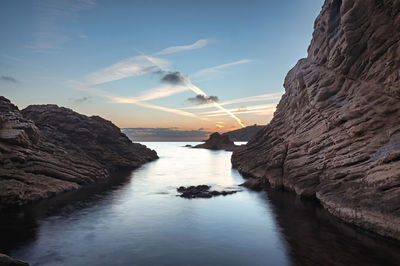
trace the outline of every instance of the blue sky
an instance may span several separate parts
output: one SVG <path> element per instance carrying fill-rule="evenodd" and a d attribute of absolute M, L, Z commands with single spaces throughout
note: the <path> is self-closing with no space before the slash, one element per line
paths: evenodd
<path fill-rule="evenodd" d="M 56 0 L 28 1 L 4 0 L 0 2 L 0 31 L 2 38 L 0 46 L 0 92 L 22 109 L 30 104 L 54 103 L 88 115 L 99 115 L 114 122 L 121 127 L 165 127 L 189 130 L 202 128 L 207 131 L 223 131 L 254 123 L 265 124 L 271 119 L 275 106 L 284 90 L 282 86 L 285 75 L 299 59 L 305 57 L 313 29 L 313 23 L 321 8 L 324 0 L 238 1 L 207 1 L 178 1 L 160 0 L 156 1 Z M 174 74 L 179 80 L 172 82 L 162 82 L 163 77 Z"/>

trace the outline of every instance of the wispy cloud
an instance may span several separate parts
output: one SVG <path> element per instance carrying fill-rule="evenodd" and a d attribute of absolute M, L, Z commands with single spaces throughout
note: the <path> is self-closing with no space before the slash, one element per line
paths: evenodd
<path fill-rule="evenodd" d="M 179 115 L 189 117 L 198 119 L 202 120 L 206 120 L 208 119 L 204 118 L 192 113 L 183 111 L 179 109 L 170 108 L 156 105 L 145 102 L 135 102 L 134 104 L 144 107 L 148 108 L 162 111 Z M 115 101 L 115 99 L 111 99 L 114 101 Z"/>
<path fill-rule="evenodd" d="M 167 112 L 175 114 L 205 120 L 209 120 L 204 117 L 200 117 L 196 114 L 178 109 L 160 106 L 145 102 L 148 100 L 164 97 L 189 89 L 199 95 L 203 96 L 207 101 L 212 103 L 215 107 L 224 112 L 235 120 L 241 127 L 246 127 L 242 120 L 230 111 L 226 109 L 216 102 L 216 96 L 209 96 L 202 90 L 193 84 L 188 77 L 184 76 L 178 72 L 172 72 L 168 70 L 169 61 L 156 57 L 142 54 L 142 55 L 130 58 L 116 63 L 108 67 L 94 73 L 88 75 L 84 84 L 85 91 L 94 93 L 99 96 L 105 97 L 116 103 L 129 103 L 144 107 Z M 144 95 L 137 97 L 122 97 L 113 95 L 95 88 L 92 86 L 133 76 L 143 75 L 152 72 L 161 72 L 168 73 L 160 80 L 171 85 L 181 84 L 184 86 L 177 86 L 166 88 L 160 88 L 151 91 Z M 207 44 L 207 40 L 199 40 L 193 44 L 184 46 L 176 46 L 167 48 L 154 55 L 161 55 L 175 53 L 180 51 L 197 49 L 203 47 Z M 223 68 L 228 66 L 248 62 L 244 60 L 226 64 L 223 66 L 217 66 L 213 69 Z"/>
<path fill-rule="evenodd" d="M 190 76 L 194 79 L 204 78 L 208 78 L 209 75 L 213 73 L 219 72 L 223 69 L 237 65 L 249 63 L 253 61 L 254 60 L 247 59 L 244 59 L 240 60 L 232 62 L 219 65 L 207 68 L 204 69 L 197 72 Z"/>
<path fill-rule="evenodd" d="M 118 103 L 136 103 L 142 101 L 147 101 L 166 97 L 189 90 L 190 89 L 186 86 L 165 86 L 157 88 L 156 88 L 149 90 L 141 95 L 142 96 L 134 97 L 114 97 L 114 101 Z"/>
<path fill-rule="evenodd" d="M 86 34 L 82 33 L 80 35 L 79 33 L 79 38 L 84 39 L 88 39 L 88 36 Z"/>
<path fill-rule="evenodd" d="M 265 94 L 247 97 L 224 101 L 219 103 L 222 106 L 230 105 L 233 104 L 251 102 L 264 101 L 275 100 L 279 100 L 283 94 L 283 92 L 276 92 L 278 93 Z M 182 109 L 202 109 L 211 108 L 215 106 L 212 104 L 203 104 L 205 105 L 201 105 L 189 106 L 181 108 Z"/>
<path fill-rule="evenodd" d="M 204 39 L 201 39 L 192 44 L 180 46 L 175 46 L 166 48 L 154 54 L 155 55 L 164 55 L 176 53 L 178 52 L 192 50 L 201 48 L 205 47 L 208 43 L 208 40 Z"/>
<path fill-rule="evenodd" d="M 273 114 L 273 113 L 276 109 L 277 103 L 272 103 L 274 104 L 267 104 L 250 106 L 235 108 L 226 109 L 233 113 L 237 115 L 238 114 L 251 114 L 249 113 L 256 114 Z M 216 110 L 218 111 L 213 111 L 203 112 L 198 115 L 200 115 L 204 117 L 211 117 L 224 116 L 228 115 L 226 113 L 221 111 L 222 110 Z"/>
<path fill-rule="evenodd" d="M 203 131 L 202 129 L 194 130 L 184 130 L 177 128 L 126 128 L 121 131 L 126 134 L 133 141 L 198 141 L 202 140 L 207 139 L 208 135 L 213 132 Z"/>
<path fill-rule="evenodd" d="M 150 100 L 162 97 L 166 97 L 171 92 L 168 92 L 167 87 L 161 88 L 158 89 L 158 93 L 151 91 L 141 96 L 137 97 L 125 97 L 117 96 L 94 87 L 87 86 L 86 84 L 74 81 L 70 81 L 68 85 L 72 88 L 78 90 L 84 91 L 92 94 L 106 98 L 110 100 L 114 103 L 125 104 L 133 104 L 147 108 L 151 109 L 158 110 L 183 116 L 190 117 L 202 120 L 207 120 L 207 118 L 200 117 L 196 114 L 172 108 L 159 106 L 145 102 L 144 103 L 144 99 Z M 182 90 L 180 91 L 188 90 L 188 88 L 183 86 L 174 87 L 176 91 Z M 139 99 L 143 101 L 139 101 Z"/>
<path fill-rule="evenodd" d="M 208 97 L 209 97 L 205 92 L 191 82 L 189 78 L 185 78 L 183 82 L 188 87 L 194 92 L 198 95 L 202 95 Z M 236 121 L 241 127 L 245 127 L 246 126 L 241 119 L 232 113 L 228 110 L 227 110 L 216 102 L 212 102 L 216 108 L 217 107 L 219 109 L 224 111 Z M 163 68 L 164 67 L 159 66 L 162 71 L 167 72 L 169 71 Z"/>
<path fill-rule="evenodd" d="M 49 52 L 53 52 L 58 49 L 60 45 L 67 41 L 70 38 L 67 34 L 63 27 L 65 21 L 71 22 L 78 16 L 79 12 L 88 9 L 95 5 L 95 2 L 91 0 L 69 0 L 71 1 L 63 0 L 56 1 L 50 0 L 45 0 L 41 1 L 34 1 L 37 16 L 34 23 L 34 40 L 26 46 L 34 50 L 34 51 L 47 53 Z"/>
<path fill-rule="evenodd" d="M 86 78 L 86 82 L 90 85 L 95 85 L 130 77 L 134 76 L 138 76 L 142 75 L 156 71 L 160 69 L 160 67 L 165 68 L 169 66 L 169 62 L 163 59 L 154 57 L 144 56 L 140 55 L 120 61 L 110 66 L 90 74 Z"/>
<path fill-rule="evenodd" d="M 117 80 L 134 76 L 138 76 L 153 72 L 160 71 L 167 73 L 162 79 L 163 82 L 168 83 L 180 83 L 184 76 L 178 72 L 164 71 L 169 68 L 170 63 L 166 60 L 155 56 L 158 55 L 163 55 L 201 48 L 207 45 L 208 41 L 203 39 L 189 45 L 168 47 L 159 52 L 158 52 L 151 56 L 145 55 L 144 54 L 119 61 L 110 66 L 90 74 L 86 78 L 86 82 L 90 85 L 95 85 Z"/>
<path fill-rule="evenodd" d="M 16 83 L 18 83 L 18 80 L 11 76 L 1 76 L 1 80 L 5 82 Z"/>
<path fill-rule="evenodd" d="M 24 62 L 26 61 L 22 59 L 17 57 L 7 55 L 3 54 L 0 55 L 0 56 L 9 60 L 12 60 L 18 62 Z"/>

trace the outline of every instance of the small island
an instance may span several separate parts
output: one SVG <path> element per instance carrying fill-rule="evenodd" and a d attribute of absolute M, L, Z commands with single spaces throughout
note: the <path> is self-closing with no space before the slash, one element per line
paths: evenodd
<path fill-rule="evenodd" d="M 208 137 L 210 138 L 206 140 L 205 143 L 194 146 L 193 148 L 201 148 L 213 150 L 220 150 L 233 151 L 237 150 L 242 146 L 238 145 L 235 145 L 233 141 L 231 141 L 229 137 L 226 135 L 222 135 L 217 132 L 215 132 Z"/>

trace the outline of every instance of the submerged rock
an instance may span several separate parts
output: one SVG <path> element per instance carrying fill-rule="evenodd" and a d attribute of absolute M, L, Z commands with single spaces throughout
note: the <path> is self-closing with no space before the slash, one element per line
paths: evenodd
<path fill-rule="evenodd" d="M 97 116 L 88 117 L 77 113 L 69 109 L 52 105 L 32 105 L 21 111 L 7 99 L 0 96 L 0 206 L 11 205 L 21 205 L 33 201 L 49 197 L 65 191 L 77 189 L 86 184 L 95 182 L 109 177 L 110 173 L 120 169 L 135 169 L 144 163 L 158 158 L 156 152 L 140 144 L 131 142 L 114 124 Z"/>
<path fill-rule="evenodd" d="M 285 92 L 270 123 L 261 131 L 243 148 L 233 153 L 232 163 L 239 171 L 270 183 L 272 187 L 290 190 L 305 196 L 315 196 L 328 211 L 346 221 L 385 236 L 400 239 L 400 40 L 400 1 L 394 0 L 375 1 L 369 0 L 326 0 L 321 12 L 315 22 L 315 27 L 307 58 L 301 59 L 287 75 L 284 82 Z"/>
<path fill-rule="evenodd" d="M 210 191 L 211 186 L 205 185 L 200 185 L 196 186 L 192 186 L 186 187 L 182 186 L 176 189 L 179 192 L 183 194 L 179 195 L 180 197 L 185 198 L 210 198 L 214 196 L 218 196 L 221 195 L 225 196 L 231 194 L 233 194 L 239 192 L 239 190 L 223 191 Z"/>
<path fill-rule="evenodd" d="M 217 132 L 215 132 L 209 136 L 209 139 L 205 141 L 205 143 L 194 146 L 193 148 L 202 148 L 214 150 L 221 150 L 232 151 L 237 150 L 240 146 L 234 144 L 234 142 L 230 140 L 228 136 L 226 135 L 222 135 Z"/>

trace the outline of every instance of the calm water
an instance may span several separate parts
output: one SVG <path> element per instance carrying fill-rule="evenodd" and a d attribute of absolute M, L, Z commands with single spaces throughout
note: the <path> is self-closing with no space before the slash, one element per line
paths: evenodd
<path fill-rule="evenodd" d="M 120 173 L 111 184 L 99 184 L 34 205 L 17 212 L 2 213 L 0 223 L 0 251 L 29 262 L 33 265 L 306 265 L 319 264 L 342 265 L 400 265 L 400 250 L 398 242 L 381 239 L 339 221 L 327 213 L 314 201 L 300 199 L 291 193 L 279 191 L 253 192 L 246 189 L 237 194 L 206 199 L 183 199 L 176 196 L 176 188 L 180 186 L 208 184 L 217 189 L 233 189 L 244 180 L 237 171 L 231 169 L 230 152 L 183 148 L 184 143 L 145 143 L 158 152 L 160 159 L 145 165 L 132 173 Z"/>

